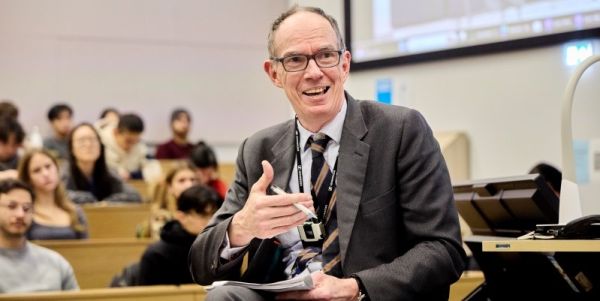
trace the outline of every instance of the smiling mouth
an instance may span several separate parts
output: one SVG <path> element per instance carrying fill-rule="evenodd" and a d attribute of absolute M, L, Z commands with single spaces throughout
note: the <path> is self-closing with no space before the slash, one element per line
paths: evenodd
<path fill-rule="evenodd" d="M 303 92 L 301 93 L 307 96 L 317 96 L 325 94 L 330 88 L 330 86 L 325 86 L 327 87 L 322 87 L 310 89 Z"/>

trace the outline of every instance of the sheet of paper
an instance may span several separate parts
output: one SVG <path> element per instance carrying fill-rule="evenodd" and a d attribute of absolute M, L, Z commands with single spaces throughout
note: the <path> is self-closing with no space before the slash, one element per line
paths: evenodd
<path fill-rule="evenodd" d="M 303 273 L 290 279 L 272 283 L 260 284 L 262 283 L 252 283 L 236 281 L 216 281 L 211 285 L 205 288 L 208 290 L 214 289 L 215 287 L 224 286 L 239 286 L 248 288 L 256 290 L 260 290 L 274 292 L 280 292 L 300 290 L 309 290 L 313 288 L 313 284 L 311 276 L 309 273 Z"/>

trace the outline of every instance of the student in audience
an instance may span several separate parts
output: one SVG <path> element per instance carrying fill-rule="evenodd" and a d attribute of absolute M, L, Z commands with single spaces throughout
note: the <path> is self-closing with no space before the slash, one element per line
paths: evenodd
<path fill-rule="evenodd" d="M 8 100 L 3 100 L 1 101 L 0 102 L 0 118 L 8 117 L 17 120 L 18 118 L 19 113 L 18 108 L 14 105 L 12 101 Z"/>
<path fill-rule="evenodd" d="M 79 288 L 71 265 L 60 255 L 54 251 L 38 246 L 27 241 L 26 234 L 32 222 L 34 202 L 34 194 L 30 187 L 21 181 L 13 179 L 1 180 L 0 183 L 0 293 L 8 293 L 65 290 L 75 290 Z"/>
<path fill-rule="evenodd" d="M 170 221 L 162 228 L 159 241 L 149 246 L 143 255 L 140 264 L 140 272 L 139 285 L 176 284 L 193 283 L 187 260 L 189 250 L 196 237 L 205 227 L 217 208 L 217 196 L 213 190 L 208 187 L 200 185 L 195 185 L 185 190 L 177 200 L 177 209 L 174 216 L 174 220 Z"/>
<path fill-rule="evenodd" d="M 118 124 L 120 118 L 120 114 L 115 108 L 109 107 L 103 110 L 100 115 L 100 119 L 95 122 L 94 125 L 98 131 L 102 130 L 107 127 L 116 127 Z"/>
<path fill-rule="evenodd" d="M 125 114 L 120 117 L 118 125 L 116 128 L 107 127 L 100 132 L 101 137 L 106 149 L 106 162 L 111 169 L 116 170 L 122 179 L 141 179 L 142 175 L 141 170 L 146 162 L 147 150 L 146 145 L 141 142 L 141 135 L 144 130 L 144 124 L 142 119 L 136 114 Z"/>
<path fill-rule="evenodd" d="M 186 109 L 177 109 L 172 112 L 170 125 L 173 135 L 172 139 L 158 146 L 156 152 L 156 159 L 184 159 L 188 157 L 194 145 L 188 141 L 188 134 L 190 130 L 191 120 L 191 115 Z"/>
<path fill-rule="evenodd" d="M 182 163 L 167 172 L 163 181 L 157 185 L 155 191 L 151 207 L 151 216 L 149 221 L 141 226 L 138 236 L 143 237 L 159 238 L 160 230 L 167 221 L 170 220 L 177 210 L 177 199 L 184 190 L 198 183 L 194 168 L 190 163 Z"/>
<path fill-rule="evenodd" d="M 69 165 L 63 177 L 63 181 L 69 191 L 70 198 L 76 203 L 83 203 L 100 201 L 125 202 L 141 202 L 141 196 L 132 188 L 127 185 L 115 174 L 109 171 L 105 160 L 104 147 L 100 139 L 99 135 L 91 124 L 87 123 L 82 123 L 73 128 L 69 136 Z"/>
<path fill-rule="evenodd" d="M 43 142 L 44 147 L 52 152 L 60 159 L 66 160 L 68 157 L 68 151 L 67 138 L 72 126 L 72 121 L 73 113 L 72 108 L 68 105 L 63 103 L 52 105 L 48 112 L 47 116 L 52 128 L 53 132 L 51 136 L 45 138 Z"/>
<path fill-rule="evenodd" d="M 218 164 L 216 156 L 212 148 L 204 142 L 200 141 L 195 146 L 190 155 L 190 159 L 196 168 L 196 173 L 200 184 L 209 186 L 216 191 L 220 199 L 219 208 L 225 197 L 227 190 L 227 184 L 220 179 L 218 173 Z"/>
<path fill-rule="evenodd" d="M 28 233 L 28 238 L 32 240 L 53 239 L 80 239 L 88 237 L 87 230 L 87 221 L 83 210 L 69 199 L 66 191 L 60 180 L 58 162 L 48 150 L 34 150 L 25 154 L 21 160 L 19 167 L 19 179 L 33 188 L 35 195 L 33 221 Z"/>
<path fill-rule="evenodd" d="M 12 170 L 16 170 L 18 163 L 18 150 L 21 146 L 25 137 L 25 133 L 19 122 L 16 119 L 6 116 L 4 118 L 0 118 L 0 171 Z M 17 174 L 13 171 L 13 176 Z"/>

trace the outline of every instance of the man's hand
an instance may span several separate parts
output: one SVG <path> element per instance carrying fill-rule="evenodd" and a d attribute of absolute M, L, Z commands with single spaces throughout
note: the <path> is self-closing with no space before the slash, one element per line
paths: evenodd
<path fill-rule="evenodd" d="M 297 193 L 281 195 L 267 195 L 266 193 L 273 178 L 274 172 L 272 166 L 266 161 L 262 161 L 263 173 L 259 179 L 252 187 L 248 198 L 243 208 L 234 215 L 232 222 L 229 227 L 228 232 L 231 246 L 234 247 L 247 245 L 254 237 L 262 239 L 270 238 L 287 231 L 292 228 L 303 224 L 307 219 L 307 215 L 292 205 L 294 203 L 299 203 L 303 205 L 314 212 L 312 197 L 308 194 L 301 193 Z"/>
<path fill-rule="evenodd" d="M 315 287 L 311 290 L 307 291 L 294 291 L 281 293 L 277 295 L 276 300 L 325 300 L 348 301 L 357 300 L 359 291 L 358 284 L 354 278 L 341 279 L 333 276 L 327 275 L 322 272 L 316 272 L 311 275 Z"/>

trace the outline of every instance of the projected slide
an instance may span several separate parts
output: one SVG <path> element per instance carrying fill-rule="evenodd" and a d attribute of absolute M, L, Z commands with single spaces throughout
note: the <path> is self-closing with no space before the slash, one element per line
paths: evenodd
<path fill-rule="evenodd" d="M 354 62 L 360 62 L 485 44 L 560 33 L 600 27 L 600 0 L 421 0 L 417 1 L 407 0 L 352 0 L 352 10 L 351 14 L 352 30 L 351 40 Z"/>

